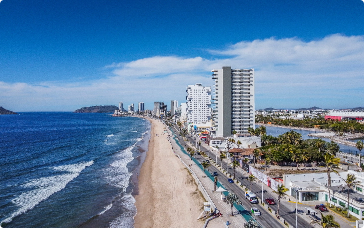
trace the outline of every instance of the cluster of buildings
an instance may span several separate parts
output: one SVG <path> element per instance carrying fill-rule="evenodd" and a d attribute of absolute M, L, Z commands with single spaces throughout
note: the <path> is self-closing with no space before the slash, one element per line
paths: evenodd
<path fill-rule="evenodd" d="M 199 140 L 204 142 L 210 146 L 212 150 L 221 151 L 228 151 L 227 155 L 233 155 L 229 159 L 239 160 L 241 167 L 254 175 L 265 184 L 274 189 L 283 183 L 289 190 L 288 195 L 297 198 L 299 202 L 310 201 L 328 202 L 336 206 L 346 207 L 353 216 L 362 219 L 364 215 L 364 174 L 351 170 L 339 173 L 332 173 L 331 189 L 327 187 L 327 173 L 309 173 L 284 175 L 282 179 L 271 177 L 242 161 L 246 159 L 253 160 L 254 149 L 261 147 L 261 140 L 259 136 L 250 136 L 249 128 L 255 129 L 255 114 L 280 116 L 282 118 L 293 118 L 298 119 L 312 117 L 325 116 L 325 119 L 333 119 L 337 120 L 350 119 L 363 120 L 364 112 L 342 111 L 331 111 L 314 107 L 309 109 L 291 110 L 284 110 L 268 109 L 255 111 L 254 73 L 254 69 L 233 69 L 227 65 L 220 69 L 212 70 L 213 86 L 205 86 L 200 83 L 186 86 L 186 102 L 180 104 L 175 100 L 171 100 L 169 112 L 164 102 L 154 102 L 153 110 L 145 110 L 143 101 L 138 103 L 138 109 L 134 110 L 134 104 L 129 105 L 127 111 L 123 107 L 123 103 L 119 102 L 119 109 L 114 112 L 121 114 L 143 114 L 161 118 L 166 117 L 178 122 Z M 355 187 L 355 191 L 351 195 L 351 199 L 348 206 L 346 201 L 347 197 L 344 180 L 346 174 L 354 172 L 359 182 Z M 330 191 L 331 199 L 328 193 Z"/>

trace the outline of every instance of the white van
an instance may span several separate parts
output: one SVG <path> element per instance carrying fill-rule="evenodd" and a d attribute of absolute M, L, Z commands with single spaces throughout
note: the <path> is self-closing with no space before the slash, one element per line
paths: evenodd
<path fill-rule="evenodd" d="M 255 193 L 248 191 L 250 192 L 245 192 L 245 198 L 249 200 L 250 203 L 254 204 L 258 203 L 258 200 L 256 194 L 253 194 Z"/>

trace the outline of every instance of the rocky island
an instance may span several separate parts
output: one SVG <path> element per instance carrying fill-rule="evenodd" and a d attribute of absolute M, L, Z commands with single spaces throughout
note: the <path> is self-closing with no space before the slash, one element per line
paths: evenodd
<path fill-rule="evenodd" d="M 118 107 L 114 105 L 107 105 L 103 106 L 97 106 L 83 107 L 74 111 L 76 113 L 113 113 L 116 109 L 117 111 Z"/>
<path fill-rule="evenodd" d="M 6 115 L 13 114 L 17 114 L 17 113 L 10 111 L 6 109 L 1 106 L 0 107 L 0 115 Z"/>

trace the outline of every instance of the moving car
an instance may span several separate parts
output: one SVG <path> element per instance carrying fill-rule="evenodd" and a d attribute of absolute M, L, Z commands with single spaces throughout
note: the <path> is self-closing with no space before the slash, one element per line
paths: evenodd
<path fill-rule="evenodd" d="M 229 178 L 228 180 L 230 183 L 234 183 L 233 179 Z"/>
<path fill-rule="evenodd" d="M 319 209 L 321 212 L 325 212 L 328 211 L 328 210 L 325 205 L 321 204 L 320 205 L 316 205 L 315 208 L 315 209 Z"/>
<path fill-rule="evenodd" d="M 270 205 L 275 205 L 275 203 L 274 199 L 270 198 L 267 198 L 266 197 L 265 202 Z"/>
<path fill-rule="evenodd" d="M 257 197 L 254 193 L 249 191 L 250 192 L 245 192 L 245 198 L 249 200 L 250 203 L 254 204 L 258 203 L 258 201 Z"/>
<path fill-rule="evenodd" d="M 260 216 L 261 214 L 260 210 L 254 207 L 252 207 L 251 210 L 252 215 Z"/>
<path fill-rule="evenodd" d="M 213 176 L 218 176 L 218 173 L 217 172 L 213 172 Z"/>

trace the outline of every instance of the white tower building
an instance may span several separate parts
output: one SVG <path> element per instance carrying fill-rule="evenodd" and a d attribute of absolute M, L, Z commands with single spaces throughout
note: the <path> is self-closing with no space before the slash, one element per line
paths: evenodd
<path fill-rule="evenodd" d="M 171 116 L 175 115 L 178 108 L 178 101 L 176 100 L 171 100 Z"/>
<path fill-rule="evenodd" d="M 225 66 L 221 68 L 223 69 L 213 70 L 212 79 L 215 79 L 215 94 L 214 100 L 215 105 L 213 115 L 215 124 L 217 128 L 217 132 L 216 135 L 222 137 L 227 137 L 231 136 L 233 131 L 241 134 L 248 133 L 248 128 L 255 128 L 255 118 L 254 73 L 254 69 L 233 69 L 229 66 Z"/>
<path fill-rule="evenodd" d="M 189 85 L 186 90 L 187 94 L 187 98 L 186 96 L 187 102 L 187 123 L 190 124 L 200 124 L 209 122 L 211 119 L 211 88 L 202 86 L 202 84 L 198 84 L 194 85 Z"/>

